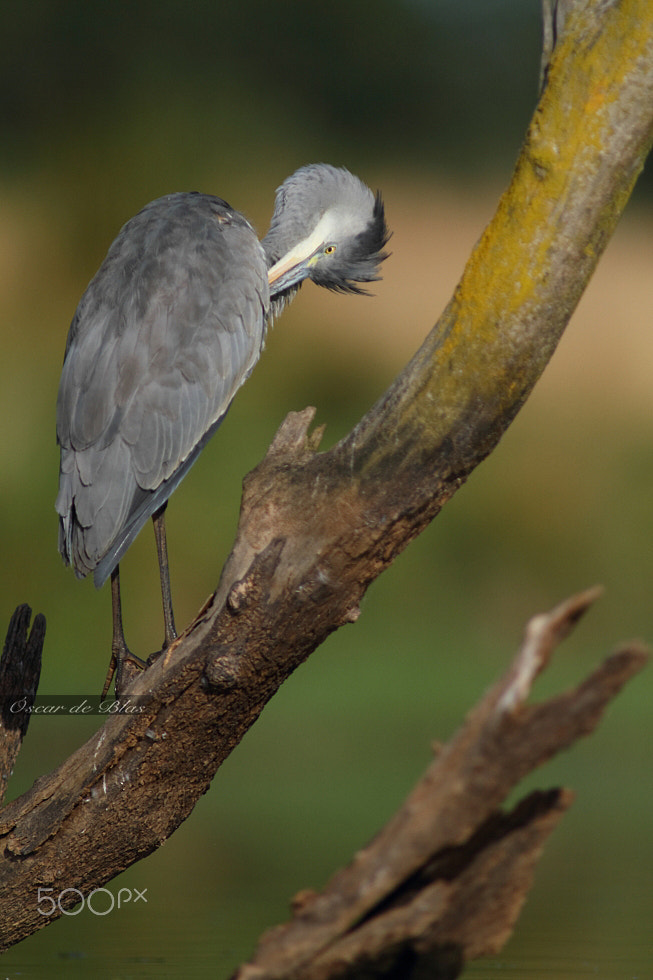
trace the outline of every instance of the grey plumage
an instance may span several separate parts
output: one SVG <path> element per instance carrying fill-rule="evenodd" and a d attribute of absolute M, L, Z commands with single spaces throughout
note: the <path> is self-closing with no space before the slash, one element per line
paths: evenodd
<path fill-rule="evenodd" d="M 95 584 L 100 587 L 149 516 L 167 499 L 225 413 L 235 393 L 255 364 L 264 341 L 269 294 L 264 253 L 249 223 L 219 198 L 183 192 L 152 202 L 124 226 L 82 298 L 69 332 L 57 406 L 57 434 L 61 449 L 61 479 L 56 508 L 60 516 L 60 551 L 81 578 L 95 569 Z"/>
<path fill-rule="evenodd" d="M 333 290 L 360 291 L 354 282 L 375 280 L 387 236 L 381 200 L 347 171 L 316 164 L 299 170 L 278 190 L 271 228 L 261 245 L 247 220 L 221 199 L 197 193 L 176 193 L 152 202 L 123 227 L 81 300 L 69 331 L 57 405 L 57 438 L 61 448 L 60 490 L 56 502 L 60 525 L 59 550 L 80 578 L 92 572 L 98 587 L 108 578 L 145 522 L 167 501 L 225 415 L 234 396 L 259 359 L 271 310 L 277 312 L 306 277 Z M 328 231 L 328 240 L 320 241 L 321 229 Z"/>
<path fill-rule="evenodd" d="M 378 267 L 387 256 L 383 250 L 389 237 L 380 193 L 374 194 L 361 180 L 343 168 L 321 164 L 302 167 L 292 175 L 277 189 L 271 227 L 262 242 L 270 268 L 291 251 L 294 245 L 306 237 L 307 232 L 315 228 L 328 211 L 334 218 L 330 229 L 335 236 L 322 241 L 322 246 L 337 245 L 337 249 L 326 262 L 316 264 L 304 277 L 335 291 L 361 293 L 365 292 L 355 283 L 379 280 Z M 272 308 L 275 315 L 294 294 L 301 284 L 300 278 L 289 286 L 278 284 L 272 291 Z"/>

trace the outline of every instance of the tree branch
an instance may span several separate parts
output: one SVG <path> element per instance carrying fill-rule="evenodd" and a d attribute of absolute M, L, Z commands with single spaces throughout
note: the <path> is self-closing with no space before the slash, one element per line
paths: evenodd
<path fill-rule="evenodd" d="M 359 601 L 370 583 L 430 521 L 478 463 L 493 449 L 543 371 L 626 203 L 653 137 L 653 11 L 647 0 L 624 0 L 617 4 L 584 4 L 569 15 L 548 67 L 546 83 L 508 190 L 470 259 L 454 297 L 426 341 L 389 390 L 343 441 L 327 453 L 317 453 L 318 434 L 308 434 L 313 409 L 287 417 L 262 463 L 246 477 L 237 538 L 214 596 L 175 644 L 130 688 L 142 711 L 139 715 L 114 717 L 58 769 L 1 812 L 0 829 L 4 846 L 0 862 L 7 912 L 0 936 L 0 949 L 44 925 L 35 903 L 36 887 L 60 884 L 88 893 L 160 845 L 187 815 L 221 764 L 286 677 L 334 630 L 357 617 Z"/>
<path fill-rule="evenodd" d="M 608 702 L 648 660 L 648 654 L 639 644 L 630 644 L 613 654 L 577 688 L 537 705 L 526 704 L 534 679 L 548 663 L 555 646 L 565 637 L 601 590 L 588 590 L 529 622 L 522 647 L 506 675 L 486 693 L 458 732 L 440 752 L 398 812 L 346 868 L 336 873 L 321 894 L 303 893 L 296 899 L 293 921 L 264 935 L 252 961 L 237 972 L 235 980 L 313 980 L 349 976 L 379 976 L 394 966 L 397 976 L 410 976 L 398 970 L 398 962 L 427 960 L 432 969 L 443 951 L 445 963 L 451 965 L 499 950 L 509 935 L 530 886 L 533 868 L 545 839 L 571 801 L 571 794 L 556 790 L 532 794 L 507 815 L 496 813 L 502 801 L 523 776 L 595 728 Z"/>

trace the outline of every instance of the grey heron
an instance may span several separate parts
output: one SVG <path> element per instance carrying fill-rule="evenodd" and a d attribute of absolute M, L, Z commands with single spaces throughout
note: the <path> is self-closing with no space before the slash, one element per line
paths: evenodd
<path fill-rule="evenodd" d="M 119 562 L 149 517 L 153 518 L 164 611 L 164 650 L 176 637 L 169 580 L 164 514 L 168 499 L 224 418 L 238 388 L 247 380 L 263 349 L 268 322 L 291 299 L 305 278 L 334 291 L 364 292 L 358 284 L 376 280 L 388 237 L 382 199 L 347 170 L 320 163 L 300 168 L 277 189 L 271 227 L 261 243 L 246 218 L 220 198 L 195 192 L 170 194 L 148 204 L 122 228 L 79 303 L 68 334 L 57 404 L 57 439 L 61 453 L 59 492 L 55 504 L 59 517 L 59 551 L 80 579 L 93 572 L 96 588 L 111 578 L 113 629 L 111 660 L 103 697 L 116 670 L 116 691 L 123 687 L 123 666 L 128 659 L 143 665 L 127 648 L 122 623 Z"/>

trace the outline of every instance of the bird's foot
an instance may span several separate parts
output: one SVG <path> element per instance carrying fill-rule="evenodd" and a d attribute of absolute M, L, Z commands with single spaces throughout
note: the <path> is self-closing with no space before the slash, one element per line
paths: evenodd
<path fill-rule="evenodd" d="M 143 670 L 147 669 L 148 663 L 128 651 L 128 655 L 118 660 L 116 668 L 115 685 L 116 697 L 121 698 L 133 679 L 140 674 Z"/>
<path fill-rule="evenodd" d="M 133 679 L 143 670 L 147 668 L 149 663 L 134 655 L 126 646 L 113 649 L 101 697 L 102 701 L 106 696 L 115 673 L 115 682 L 114 686 L 116 697 L 120 698 Z"/>
<path fill-rule="evenodd" d="M 163 642 L 161 649 L 155 651 L 146 659 L 147 666 L 151 666 L 155 662 L 164 654 L 178 637 L 176 631 L 173 629 L 169 635 L 167 635 Z"/>

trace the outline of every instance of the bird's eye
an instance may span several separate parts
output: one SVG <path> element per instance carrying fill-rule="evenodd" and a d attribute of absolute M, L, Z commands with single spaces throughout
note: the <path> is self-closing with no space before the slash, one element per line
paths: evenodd
<path fill-rule="evenodd" d="M 328 245 L 324 248 L 324 254 L 328 255 L 333 254 L 336 250 L 336 245 L 332 244 Z"/>

